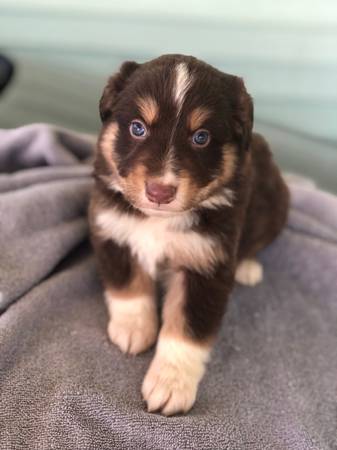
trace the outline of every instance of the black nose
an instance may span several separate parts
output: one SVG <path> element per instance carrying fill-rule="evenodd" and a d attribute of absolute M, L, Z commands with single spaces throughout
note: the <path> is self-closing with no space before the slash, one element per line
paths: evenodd
<path fill-rule="evenodd" d="M 176 187 L 171 185 L 166 185 L 158 182 L 150 181 L 146 183 L 146 195 L 149 200 L 154 203 L 161 204 L 167 204 L 171 202 L 175 197 L 176 191 Z"/>

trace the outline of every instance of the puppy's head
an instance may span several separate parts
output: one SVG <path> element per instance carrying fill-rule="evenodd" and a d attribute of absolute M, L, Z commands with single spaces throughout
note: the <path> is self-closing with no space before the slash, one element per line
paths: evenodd
<path fill-rule="evenodd" d="M 111 190 L 119 191 L 136 208 L 148 215 L 169 215 L 195 208 L 216 198 L 220 205 L 225 187 L 230 184 L 249 149 L 253 118 L 252 102 L 240 78 L 223 73 L 192 57 L 177 55 L 166 55 L 146 63 L 125 62 L 118 73 L 110 78 L 100 101 L 100 113 L 103 125 L 98 144 L 96 163 L 96 175 L 102 179 Z"/>

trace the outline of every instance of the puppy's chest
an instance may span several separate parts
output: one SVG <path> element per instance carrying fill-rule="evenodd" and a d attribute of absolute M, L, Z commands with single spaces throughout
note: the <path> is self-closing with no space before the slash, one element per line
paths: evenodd
<path fill-rule="evenodd" d="M 191 229 L 195 217 L 186 215 L 176 218 L 164 218 L 152 217 L 141 219 L 135 216 L 120 213 L 115 210 L 109 210 L 98 213 L 96 223 L 100 231 L 100 235 L 105 239 L 112 239 L 120 245 L 127 245 L 145 270 L 152 276 L 156 275 L 158 264 L 166 260 L 172 266 L 182 265 L 200 271 L 208 271 L 218 257 L 219 249 L 215 239 Z"/>
<path fill-rule="evenodd" d="M 144 223 L 144 224 L 136 226 L 127 239 L 129 245 L 132 253 L 137 257 L 145 270 L 155 276 L 157 265 L 171 255 L 170 246 L 175 245 L 174 243 L 181 239 L 181 234 L 173 231 L 159 224 L 148 224 Z"/>

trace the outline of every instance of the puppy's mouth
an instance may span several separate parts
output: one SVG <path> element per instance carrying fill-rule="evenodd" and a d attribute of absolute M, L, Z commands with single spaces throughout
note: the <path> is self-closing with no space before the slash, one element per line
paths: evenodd
<path fill-rule="evenodd" d="M 171 178 L 171 183 L 167 183 L 167 180 L 146 178 L 147 177 L 136 178 L 136 182 L 131 182 L 120 177 L 109 177 L 101 176 L 108 188 L 116 192 L 119 192 L 132 207 L 141 212 L 147 216 L 166 217 L 179 216 L 199 208 L 215 209 L 224 206 L 232 206 L 233 198 L 233 192 L 220 184 L 213 184 L 214 181 L 204 187 L 199 188 L 186 178 L 174 179 Z"/>
<path fill-rule="evenodd" d="M 138 207 L 139 210 L 144 214 L 148 216 L 163 217 L 179 216 L 188 211 L 188 210 L 175 211 L 173 210 L 165 209 L 161 209 L 160 206 L 157 208 L 144 208 Z"/>
<path fill-rule="evenodd" d="M 140 208 L 145 214 L 150 215 L 164 216 L 181 213 L 183 208 L 179 207 L 178 198 L 178 190 L 177 185 L 163 183 L 158 181 L 149 180 L 145 182 L 145 187 L 141 202 Z"/>
<path fill-rule="evenodd" d="M 146 215 L 151 216 L 167 217 L 169 216 L 181 214 L 187 210 L 181 203 L 179 200 L 180 196 L 177 188 L 169 186 L 151 186 L 151 189 L 147 183 L 143 192 L 138 193 L 137 198 L 132 201 L 133 206 L 138 209 Z"/>
<path fill-rule="evenodd" d="M 162 177 L 145 177 L 128 180 L 129 182 L 124 183 L 123 190 L 124 197 L 137 209 L 147 215 L 156 216 L 170 216 L 180 214 L 188 210 L 188 196 L 180 181 L 177 177 L 170 176 Z"/>
<path fill-rule="evenodd" d="M 193 210 L 199 207 L 204 207 L 213 209 L 222 206 L 231 206 L 231 199 L 226 189 L 221 188 L 221 184 L 216 180 L 211 181 L 208 185 L 200 187 L 187 175 L 178 177 L 171 173 L 168 173 L 158 177 L 150 177 L 146 175 L 146 170 L 144 166 L 140 166 L 127 177 L 123 178 L 115 173 L 113 177 L 103 177 L 106 184 L 110 189 L 116 192 L 120 192 L 125 199 L 136 209 L 148 216 L 167 217 L 180 215 Z"/>

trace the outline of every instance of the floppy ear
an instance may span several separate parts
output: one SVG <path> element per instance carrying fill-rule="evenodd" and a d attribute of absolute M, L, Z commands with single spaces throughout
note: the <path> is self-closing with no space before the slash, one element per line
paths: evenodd
<path fill-rule="evenodd" d="M 121 66 L 118 72 L 109 78 L 108 82 L 104 89 L 102 96 L 99 103 L 99 108 L 100 116 L 103 123 L 106 120 L 111 116 L 113 107 L 117 99 L 119 93 L 123 90 L 128 79 L 132 74 L 141 64 L 131 61 L 125 61 Z"/>
<path fill-rule="evenodd" d="M 233 118 L 235 135 L 238 141 L 240 148 L 245 151 L 249 149 L 250 144 L 252 135 L 253 121 L 253 102 L 251 97 L 248 93 L 243 82 L 242 78 L 236 77 L 234 79 L 234 91 L 235 95 L 234 110 Z"/>

